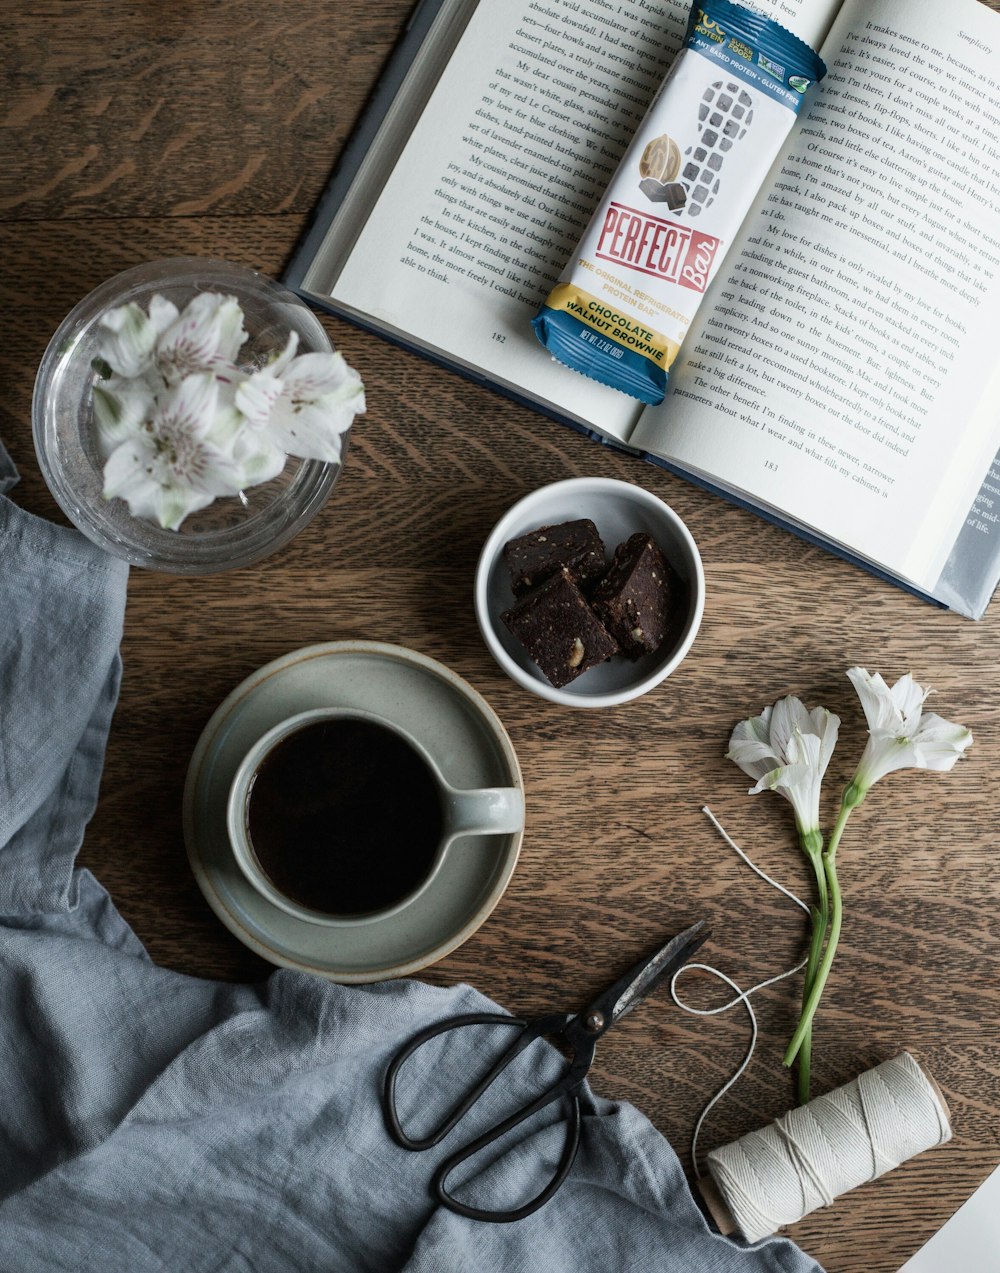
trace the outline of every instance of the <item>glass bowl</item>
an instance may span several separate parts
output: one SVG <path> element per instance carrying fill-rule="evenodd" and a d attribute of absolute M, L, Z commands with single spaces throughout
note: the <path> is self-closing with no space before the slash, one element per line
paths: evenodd
<path fill-rule="evenodd" d="M 208 574 L 253 563 L 286 544 L 319 511 L 338 479 L 349 438 L 344 434 L 341 464 L 289 457 L 278 477 L 229 497 L 218 498 L 204 510 L 190 514 L 177 530 L 165 530 L 154 522 L 132 516 L 123 499 L 106 500 L 102 493 L 102 461 L 97 449 L 93 413 L 93 389 L 98 377 L 91 364 L 99 345 L 98 319 L 109 309 L 133 301 L 145 308 L 154 293 L 164 296 L 181 309 L 199 292 L 219 292 L 239 300 L 249 338 L 239 352 L 240 365 L 250 370 L 284 348 L 290 330 L 299 333 L 298 352 L 331 352 L 330 340 L 315 314 L 298 298 L 275 281 L 247 267 L 212 259 L 181 257 L 143 263 L 109 279 L 80 301 L 58 327 L 43 356 L 35 383 L 32 407 L 34 442 L 43 478 L 65 514 L 86 536 L 112 554 L 144 568 L 188 575 Z"/>

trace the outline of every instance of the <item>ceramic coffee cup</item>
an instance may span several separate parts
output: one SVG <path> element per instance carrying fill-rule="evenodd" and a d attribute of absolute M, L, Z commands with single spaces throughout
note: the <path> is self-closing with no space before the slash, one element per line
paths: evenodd
<path fill-rule="evenodd" d="M 418 898 L 440 871 L 449 853 L 461 852 L 463 838 L 518 833 L 524 825 L 524 798 L 520 786 L 461 790 L 451 787 L 425 748 L 395 722 L 371 713 L 352 709 L 324 708 L 296 714 L 265 733 L 243 757 L 231 784 L 227 806 L 227 828 L 238 867 L 263 897 L 285 912 L 315 924 L 339 926 L 368 922 L 395 914 Z"/>

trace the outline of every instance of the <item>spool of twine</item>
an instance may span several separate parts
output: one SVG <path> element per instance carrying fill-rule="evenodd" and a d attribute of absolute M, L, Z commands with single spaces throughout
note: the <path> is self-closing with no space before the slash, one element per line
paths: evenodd
<path fill-rule="evenodd" d="M 803 1217 L 859 1185 L 881 1175 L 924 1150 L 945 1142 L 951 1138 L 949 1111 L 937 1084 L 905 1051 L 841 1087 L 789 1112 L 777 1121 L 709 1153 L 706 1164 L 719 1195 L 712 1208 L 724 1231 L 736 1228 L 752 1243 Z M 710 1207 L 714 1201 L 709 1191 L 705 1191 Z M 719 1200 L 726 1210 L 719 1214 Z"/>

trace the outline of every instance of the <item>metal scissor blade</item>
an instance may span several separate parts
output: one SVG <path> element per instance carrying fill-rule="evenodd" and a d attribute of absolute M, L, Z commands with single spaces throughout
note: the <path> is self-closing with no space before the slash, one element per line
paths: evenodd
<path fill-rule="evenodd" d="M 641 961 L 610 987 L 581 1014 L 581 1019 L 595 1020 L 595 1013 L 604 1019 L 598 1032 L 602 1033 L 640 1002 L 653 986 L 664 976 L 670 975 L 686 963 L 711 934 L 705 921 L 699 921 L 671 939 L 652 955 Z"/>

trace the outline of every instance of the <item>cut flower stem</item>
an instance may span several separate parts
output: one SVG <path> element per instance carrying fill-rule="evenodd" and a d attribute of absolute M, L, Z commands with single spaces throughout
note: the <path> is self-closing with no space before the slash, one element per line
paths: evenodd
<path fill-rule="evenodd" d="M 827 847 L 821 855 L 824 885 L 829 901 L 829 924 L 825 948 L 810 984 L 809 969 L 807 964 L 803 1006 L 798 1024 L 786 1051 L 783 1061 L 785 1066 L 791 1066 L 800 1052 L 807 1038 L 811 1038 L 811 1026 L 825 987 L 835 955 L 842 927 L 843 911 L 842 897 L 836 870 L 836 853 L 850 814 L 864 799 L 867 792 L 852 782 L 845 791 L 836 822 Z M 813 960 L 813 946 L 808 959 Z"/>
<path fill-rule="evenodd" d="M 822 838 L 817 831 L 810 836 L 801 836 L 803 850 L 813 868 L 819 904 L 810 908 L 811 924 L 810 946 L 804 975 L 801 1010 L 805 1010 L 819 967 L 829 924 L 829 898 L 822 849 Z M 808 1103 L 810 1092 L 812 1029 L 811 1020 L 802 1039 L 797 1056 L 797 1098 L 800 1105 Z"/>

